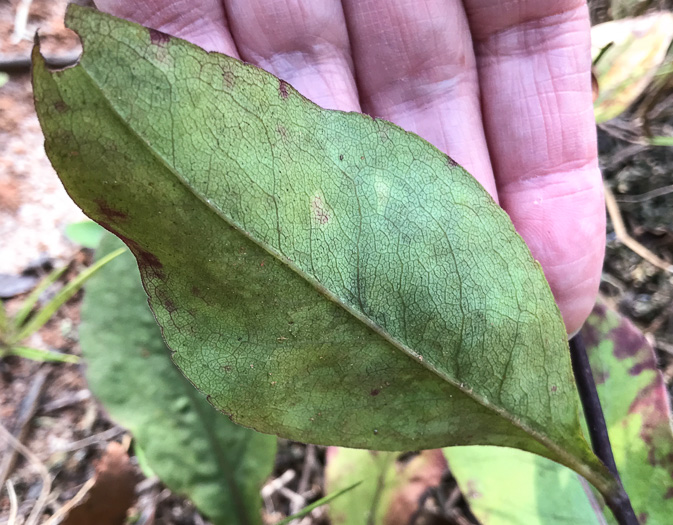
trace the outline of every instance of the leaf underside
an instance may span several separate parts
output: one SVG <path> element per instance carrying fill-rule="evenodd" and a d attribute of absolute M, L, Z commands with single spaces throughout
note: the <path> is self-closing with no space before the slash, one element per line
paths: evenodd
<path fill-rule="evenodd" d="M 605 481 L 607 475 L 582 436 L 563 323 L 541 269 L 503 211 L 470 175 L 426 141 L 385 121 L 358 114 L 323 110 L 303 97 L 286 83 L 255 67 L 108 15 L 71 5 L 66 23 L 81 36 L 85 51 L 79 65 L 63 71 L 48 72 L 36 48 L 33 55 L 36 105 L 46 139 L 46 149 L 68 192 L 86 214 L 122 239 L 135 254 L 152 308 L 179 368 L 218 408 L 240 424 L 300 441 L 384 450 L 433 448 L 450 445 L 486 444 L 515 447 L 541 454 Z"/>

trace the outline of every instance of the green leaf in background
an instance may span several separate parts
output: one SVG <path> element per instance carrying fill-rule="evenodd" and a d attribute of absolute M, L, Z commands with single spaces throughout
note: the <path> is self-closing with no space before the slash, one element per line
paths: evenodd
<path fill-rule="evenodd" d="M 65 229 L 65 235 L 72 241 L 86 248 L 95 249 L 99 244 L 105 230 L 98 224 L 92 221 L 88 220 L 75 223 L 68 224 Z"/>
<path fill-rule="evenodd" d="M 130 430 L 143 452 L 144 461 L 170 489 L 186 496 L 217 525 L 261 524 L 261 507 L 260 486 L 272 471 L 276 450 L 276 439 L 236 425 L 214 410 L 172 364 L 169 351 L 164 344 L 142 288 L 136 263 L 130 252 L 126 252 L 103 268 L 88 284 L 83 305 L 80 338 L 83 355 L 87 363 L 86 375 L 92 392 L 103 404 L 114 420 Z M 109 234 L 103 241 L 96 254 L 98 259 L 124 244 Z"/>
<path fill-rule="evenodd" d="M 240 424 L 300 441 L 384 450 L 435 448 L 448 445 L 485 444 L 517 447 L 550 457 L 581 472 L 606 495 L 616 488 L 611 476 L 590 450 L 582 434 L 564 326 L 543 272 L 505 214 L 474 178 L 426 141 L 389 123 L 360 114 L 321 110 L 283 81 L 255 67 L 146 28 L 71 3 L 66 21 L 83 39 L 84 54 L 77 67 L 50 73 L 36 47 L 33 72 L 36 107 L 46 139 L 45 148 L 70 195 L 89 216 L 122 238 L 136 256 L 152 308 L 179 368 L 214 404 Z"/>
<path fill-rule="evenodd" d="M 657 370 L 654 352 L 641 333 L 626 319 L 599 302 L 583 328 L 583 333 L 604 411 L 615 458 L 623 482 L 640 522 L 649 525 L 668 525 L 673 515 L 673 436 L 670 425 L 670 407 L 663 377 Z M 452 447 L 444 449 L 451 471 L 469 502 L 471 509 L 484 525 L 526 525 L 615 523 L 609 511 L 601 513 L 591 492 L 575 473 L 546 459 L 520 451 L 482 447 Z"/>
<path fill-rule="evenodd" d="M 588 483 L 582 480 L 578 474 L 545 458 L 523 451 L 492 447 L 451 447 L 443 449 L 451 471 L 468 502 L 472 511 L 483 525 L 601 525 L 605 523 L 605 517 Z"/>
<path fill-rule="evenodd" d="M 332 447 L 328 451 L 328 459 L 325 475 L 326 494 L 332 493 L 355 482 L 363 481 L 358 487 L 331 502 L 329 512 L 332 525 L 406 525 L 410 523 L 410 518 L 418 508 L 420 498 L 427 488 L 439 485 L 443 473 L 446 469 L 446 462 L 440 450 L 425 450 L 406 462 L 397 461 L 400 453 L 371 451 Z"/>

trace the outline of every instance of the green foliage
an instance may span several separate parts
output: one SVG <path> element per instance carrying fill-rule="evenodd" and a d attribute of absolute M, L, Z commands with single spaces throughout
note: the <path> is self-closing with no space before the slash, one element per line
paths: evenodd
<path fill-rule="evenodd" d="M 40 297 L 66 270 L 67 266 L 54 270 L 28 295 L 15 315 L 10 319 L 5 312 L 4 306 L 0 301 L 0 358 L 10 355 L 14 355 L 38 361 L 49 361 L 74 363 L 79 361 L 77 356 L 46 350 L 32 348 L 23 346 L 22 342 L 40 329 L 56 312 L 61 306 L 76 294 L 86 281 L 90 278 L 106 264 L 122 253 L 125 249 L 122 248 L 108 255 L 90 267 L 84 270 L 74 279 L 68 283 L 45 305 L 35 312 L 33 311 Z"/>
<path fill-rule="evenodd" d="M 605 519 L 588 485 L 574 472 L 545 458 L 522 451 L 492 447 L 452 447 L 444 449 L 451 471 L 469 502 L 471 510 L 483 525 L 602 525 Z"/>
<path fill-rule="evenodd" d="M 104 231 L 103 227 L 92 221 L 89 220 L 80 222 L 68 224 L 65 230 L 65 235 L 72 241 L 86 248 L 95 249 L 99 244 L 103 235 Z"/>
<path fill-rule="evenodd" d="M 82 36 L 85 51 L 79 66 L 52 74 L 35 48 L 33 70 L 36 106 L 46 139 L 47 152 L 70 194 L 89 216 L 122 238 L 135 254 L 150 302 L 177 365 L 214 405 L 245 426 L 303 441 L 390 450 L 473 444 L 515 446 L 554 459 L 580 472 L 606 494 L 616 485 L 582 436 L 564 326 L 542 272 L 506 215 L 471 176 L 431 145 L 391 124 L 362 115 L 320 109 L 282 81 L 257 68 L 111 16 L 70 5 L 67 23 Z"/>
<path fill-rule="evenodd" d="M 332 525 L 383 525 L 403 523 L 407 525 L 418 506 L 418 499 L 427 488 L 437 486 L 446 467 L 446 463 L 440 450 L 426 450 L 407 461 L 399 461 L 400 453 L 382 452 L 342 448 L 329 450 L 325 479 L 326 492 L 340 494 L 337 489 L 355 482 L 361 483 L 356 489 L 340 497 L 330 505 L 330 517 Z"/>
<path fill-rule="evenodd" d="M 261 509 L 260 486 L 272 471 L 276 450 L 276 439 L 233 424 L 224 416 L 217 413 L 172 364 L 169 351 L 163 343 L 160 331 L 147 304 L 134 258 L 127 252 L 101 271 L 87 286 L 82 312 L 80 338 L 83 355 L 87 363 L 86 373 L 91 390 L 107 409 L 113 419 L 131 431 L 142 453 L 143 461 L 169 488 L 190 498 L 193 503 L 217 525 L 261 524 Z M 123 244 L 109 234 L 104 239 L 97 253 L 99 260 Z"/>
<path fill-rule="evenodd" d="M 640 332 L 628 320 L 598 303 L 583 330 L 618 469 L 639 520 L 650 525 L 663 525 L 670 522 L 673 511 L 673 438 L 670 425 L 668 396 L 663 378 L 657 370 L 654 352 Z M 613 522 L 613 518 L 607 511 L 604 517 L 593 494 L 577 475 L 566 468 L 525 452 L 487 447 L 453 447 L 444 450 L 452 472 L 469 501 L 472 510 L 484 525 L 546 525 L 550 523 L 589 524 Z"/>

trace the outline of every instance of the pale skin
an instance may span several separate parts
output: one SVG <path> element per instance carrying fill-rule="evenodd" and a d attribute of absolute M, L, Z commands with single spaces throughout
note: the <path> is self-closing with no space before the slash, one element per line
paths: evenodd
<path fill-rule="evenodd" d="M 221 52 L 257 65 L 292 84 L 304 95 L 325 108 L 362 112 L 391 121 L 424 137 L 467 169 L 503 207 L 545 271 L 569 333 L 577 332 L 590 312 L 596 297 L 604 252 L 605 217 L 591 97 L 588 11 L 584 0 L 324 0 L 96 0 L 99 9 L 190 41 L 208 50 Z"/>

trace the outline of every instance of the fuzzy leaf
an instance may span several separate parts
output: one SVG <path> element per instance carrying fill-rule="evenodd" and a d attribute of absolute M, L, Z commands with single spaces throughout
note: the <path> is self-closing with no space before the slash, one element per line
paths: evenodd
<path fill-rule="evenodd" d="M 87 363 L 86 374 L 91 390 L 107 409 L 113 419 L 130 430 L 143 453 L 143 460 L 169 488 L 190 498 L 197 507 L 217 525 L 244 525 L 261 524 L 261 508 L 260 487 L 272 471 L 276 450 L 276 439 L 233 424 L 224 416 L 216 412 L 171 363 L 170 352 L 163 343 L 159 329 L 147 304 L 134 258 L 128 250 L 92 277 L 86 288 L 80 333 L 82 351 Z M 123 244 L 109 233 L 103 240 L 97 254 L 98 259 Z"/>
<path fill-rule="evenodd" d="M 36 107 L 46 138 L 46 151 L 72 197 L 90 217 L 123 239 L 136 256 L 150 303 L 177 364 L 214 405 L 242 425 L 306 442 L 388 450 L 431 448 L 461 444 L 489 444 L 524 448 L 572 466 L 607 492 L 614 488 L 608 473 L 591 452 L 581 432 L 564 325 L 540 267 L 504 213 L 475 179 L 432 145 L 390 123 L 358 114 L 322 110 L 281 80 L 257 68 L 131 23 L 71 4 L 66 23 L 81 35 L 85 50 L 79 66 L 50 73 L 36 48 L 33 54 Z"/>

